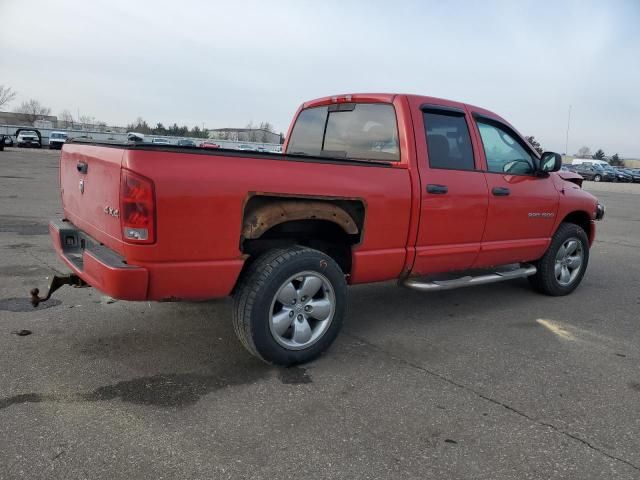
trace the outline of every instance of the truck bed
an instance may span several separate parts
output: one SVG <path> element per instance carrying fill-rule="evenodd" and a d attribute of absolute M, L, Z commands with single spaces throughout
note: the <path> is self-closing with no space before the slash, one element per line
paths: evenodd
<path fill-rule="evenodd" d="M 365 237 L 354 249 L 351 277 L 352 283 L 374 281 L 398 276 L 404 268 L 411 209 L 411 189 L 409 172 L 406 165 L 366 161 L 220 149 L 212 150 L 193 147 L 76 140 L 64 144 L 61 156 L 61 186 L 65 219 L 100 245 L 105 245 L 123 258 L 125 263 L 147 269 L 149 277 L 147 299 L 181 298 L 186 299 L 202 299 L 229 295 L 246 259 L 239 242 L 245 205 L 255 195 L 286 196 L 306 199 L 358 199 L 366 208 Z M 155 192 L 155 241 L 150 244 L 137 244 L 123 238 L 120 220 L 114 213 L 120 203 L 120 178 L 125 170 L 152 181 Z"/>

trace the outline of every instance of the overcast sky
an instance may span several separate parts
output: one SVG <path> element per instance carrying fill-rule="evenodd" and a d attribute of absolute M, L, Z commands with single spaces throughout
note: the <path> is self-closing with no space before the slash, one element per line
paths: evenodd
<path fill-rule="evenodd" d="M 353 92 L 403 92 L 442 97 L 483 106 L 505 117 L 525 135 L 535 135 L 547 149 L 564 152 L 568 107 L 572 105 L 569 153 L 583 145 L 630 157 L 640 157 L 640 1 L 531 1 L 477 2 L 327 1 L 258 2 L 228 1 L 46 1 L 0 0 L 0 84 L 12 86 L 19 94 L 9 109 L 32 97 L 51 107 L 53 115 L 67 108 L 75 115 L 89 115 L 113 125 L 125 125 L 140 116 L 148 121 L 216 127 L 236 127 L 265 120 L 285 132 L 299 103 L 320 96 Z"/>

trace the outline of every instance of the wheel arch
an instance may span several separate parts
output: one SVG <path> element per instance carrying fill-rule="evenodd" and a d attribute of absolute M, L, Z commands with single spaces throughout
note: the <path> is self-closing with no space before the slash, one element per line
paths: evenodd
<path fill-rule="evenodd" d="M 594 224 L 592 220 L 591 215 L 585 211 L 581 210 L 577 210 L 569 213 L 563 218 L 560 224 L 565 223 L 571 223 L 580 226 L 585 232 L 589 240 L 589 245 L 591 246 L 593 242 L 595 237 L 595 233 Z"/>
<path fill-rule="evenodd" d="M 265 251 L 274 248 L 279 248 L 297 244 L 306 246 L 322 251 L 333 258 L 346 274 L 350 273 L 352 261 L 351 254 L 352 247 L 363 241 L 366 204 L 362 199 L 284 196 L 255 194 L 249 197 L 244 207 L 240 248 L 242 252 L 249 255 L 249 261 Z"/>

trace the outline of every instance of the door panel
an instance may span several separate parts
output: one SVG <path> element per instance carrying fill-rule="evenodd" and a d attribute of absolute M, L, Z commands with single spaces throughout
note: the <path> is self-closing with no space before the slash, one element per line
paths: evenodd
<path fill-rule="evenodd" d="M 469 269 L 476 259 L 480 250 L 481 240 L 486 220 L 488 203 L 486 182 L 481 172 L 430 169 L 422 175 L 422 200 L 420 214 L 420 223 L 416 247 L 416 257 L 413 272 L 420 275 L 432 273 Z M 427 194 L 427 185 L 446 185 L 449 191 L 445 194 Z"/>
<path fill-rule="evenodd" d="M 488 204 L 488 193 L 486 181 L 477 161 L 478 155 L 475 144 L 471 141 L 469 125 L 463 105 L 447 102 L 440 106 L 431 104 L 427 107 L 416 104 L 412 105 L 412 111 L 416 142 L 417 161 L 420 173 L 421 199 L 419 226 L 416 244 L 416 256 L 411 275 L 420 275 L 469 269 L 478 256 L 486 220 Z"/>
<path fill-rule="evenodd" d="M 489 195 L 488 213 L 483 237 L 481 251 L 473 267 L 485 267 L 510 263 L 532 261 L 542 256 L 549 243 L 558 209 L 559 194 L 550 176 L 536 176 L 537 158 L 523 139 L 509 126 L 493 119 L 478 118 L 474 125 L 476 135 L 483 147 L 481 152 L 487 169 L 485 174 Z"/>
<path fill-rule="evenodd" d="M 550 177 L 545 178 L 523 175 L 505 175 L 487 172 L 485 175 L 489 191 L 489 206 L 486 226 L 483 238 L 481 251 L 475 266 L 479 267 L 534 260 L 542 256 L 548 245 L 556 219 L 558 204 L 558 193 Z M 494 189 L 508 189 L 509 194 L 501 196 L 493 194 Z"/>

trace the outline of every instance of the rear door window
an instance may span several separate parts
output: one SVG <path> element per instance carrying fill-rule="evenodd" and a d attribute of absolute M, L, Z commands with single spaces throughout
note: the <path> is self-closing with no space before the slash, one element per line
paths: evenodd
<path fill-rule="evenodd" d="M 423 114 L 430 168 L 462 170 L 475 170 L 475 165 L 470 135 L 464 115 L 435 112 L 424 112 Z"/>
<path fill-rule="evenodd" d="M 286 153 L 293 154 L 319 156 L 334 158 L 372 160 L 399 161 L 400 156 L 395 108 L 390 104 L 344 103 L 306 109 L 301 112 L 293 129 Z"/>

